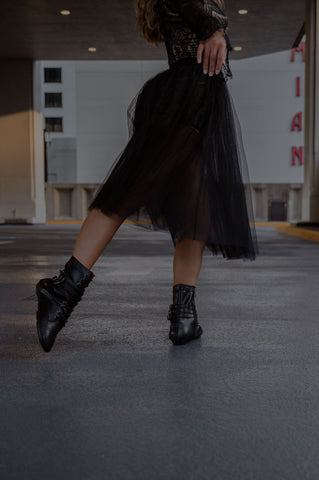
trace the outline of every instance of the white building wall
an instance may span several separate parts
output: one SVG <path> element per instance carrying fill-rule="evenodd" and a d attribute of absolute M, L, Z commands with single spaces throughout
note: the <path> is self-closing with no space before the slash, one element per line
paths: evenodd
<path fill-rule="evenodd" d="M 291 146 L 304 146 L 304 132 L 291 132 L 292 119 L 297 112 L 304 110 L 304 65 L 300 54 L 297 53 L 295 62 L 291 62 L 291 49 L 283 52 L 240 60 L 231 60 L 233 78 L 228 83 L 242 127 L 242 131 L 250 174 L 251 183 L 303 183 L 303 166 L 292 166 Z M 78 182 L 101 182 L 112 164 L 125 146 L 128 136 L 126 113 L 128 105 L 146 80 L 157 73 L 167 68 L 167 61 L 110 61 L 108 62 L 76 62 L 77 124 L 78 154 Z M 301 97 L 296 97 L 296 76 L 301 76 Z"/>
<path fill-rule="evenodd" d="M 45 129 L 46 121 L 46 117 L 62 117 L 63 121 L 63 132 L 45 132 L 45 138 L 46 143 L 45 146 L 47 161 L 47 181 L 61 183 L 69 182 L 73 183 L 77 183 L 77 153 L 76 138 L 77 134 L 76 109 L 76 94 L 75 87 L 76 83 L 75 72 L 75 62 L 65 61 L 39 61 L 34 63 L 38 77 L 33 80 L 35 84 L 40 83 L 40 88 L 37 88 L 35 92 L 34 104 L 43 111 L 43 129 Z M 62 93 L 62 107 L 45 108 L 45 93 Z M 61 68 L 61 82 L 45 82 L 45 68 Z"/>
<path fill-rule="evenodd" d="M 42 79 L 37 105 L 41 104 L 45 116 L 63 116 L 63 132 L 53 132 L 47 135 L 48 171 L 47 196 L 47 214 L 49 219 L 68 218 L 84 218 L 95 188 L 102 182 L 128 142 L 127 108 L 147 80 L 168 67 L 167 61 L 48 61 L 39 63 Z M 304 132 L 291 131 L 292 120 L 296 114 L 304 111 L 304 95 L 305 67 L 301 53 L 296 53 L 295 62 L 291 62 L 291 50 L 240 60 L 230 60 L 233 77 L 227 84 L 233 99 L 240 123 L 253 191 L 253 201 L 256 221 L 288 218 L 291 222 L 300 218 L 301 192 L 304 170 L 297 159 L 296 166 L 292 166 L 292 147 L 302 147 L 304 143 Z M 44 108 L 44 92 L 63 92 L 63 107 L 51 109 Z M 44 67 L 62 67 L 62 84 L 44 83 Z M 300 96 L 296 97 L 296 77 L 300 77 Z"/>
<path fill-rule="evenodd" d="M 51 132 L 48 134 L 50 139 L 57 138 L 72 138 L 76 137 L 76 94 L 75 87 L 76 83 L 75 74 L 75 62 L 69 61 L 42 61 L 40 62 L 36 62 L 41 64 L 42 87 L 41 96 L 41 103 L 44 114 L 43 124 L 43 128 L 45 128 L 45 117 L 63 117 L 63 132 Z M 44 83 L 44 67 L 52 68 L 62 68 L 62 83 Z M 62 92 L 62 108 L 45 108 L 45 92 L 51 93 Z"/>
<path fill-rule="evenodd" d="M 41 62 L 43 77 L 44 67 L 62 67 L 62 84 L 45 83 L 42 76 L 42 90 L 41 94 L 44 116 L 63 116 L 64 133 L 50 133 L 50 138 L 76 138 L 77 150 L 77 175 L 74 181 L 80 183 L 101 183 L 109 169 L 125 146 L 128 139 L 127 116 L 127 109 L 131 101 L 147 79 L 168 67 L 167 61 L 54 61 Z M 301 147 L 304 141 L 304 132 L 291 132 L 292 119 L 297 112 L 304 110 L 304 78 L 305 72 L 301 54 L 297 53 L 295 62 L 291 62 L 291 49 L 282 52 L 239 60 L 230 60 L 233 77 L 228 84 L 240 120 L 251 180 L 252 183 L 303 183 L 303 166 L 292 166 L 291 146 Z M 44 109 L 44 92 L 62 91 L 63 93 L 63 109 Z M 301 97 L 296 97 L 296 76 L 301 76 Z"/>
<path fill-rule="evenodd" d="M 90 62 L 78 61 L 76 65 L 77 120 L 78 160 L 78 182 L 98 183 L 103 180 L 109 169 L 125 146 L 128 140 L 127 109 L 130 103 L 146 80 L 161 70 L 168 68 L 167 61 L 94 61 Z"/>
<path fill-rule="evenodd" d="M 293 118 L 296 113 L 304 111 L 304 92 L 305 70 L 301 54 L 297 52 L 295 62 L 291 62 L 291 50 L 245 59 L 238 61 L 232 61 L 231 66 L 233 73 L 233 79 L 228 83 L 241 121 L 242 131 L 249 167 L 251 183 L 303 183 L 303 166 L 292 166 L 292 146 L 300 147 L 304 145 L 304 132 L 291 132 L 291 126 Z M 301 76 L 301 97 L 296 97 L 296 77 Z"/>

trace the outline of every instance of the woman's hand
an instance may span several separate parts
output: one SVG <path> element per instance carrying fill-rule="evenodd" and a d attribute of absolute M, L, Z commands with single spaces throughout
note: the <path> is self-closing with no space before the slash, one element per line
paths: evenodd
<path fill-rule="evenodd" d="M 203 61 L 203 73 L 212 76 L 219 73 L 221 69 L 223 64 L 225 64 L 227 53 L 227 45 L 223 29 L 218 29 L 220 30 L 215 31 L 213 35 L 207 39 L 199 42 L 197 53 L 197 60 L 199 64 Z"/>

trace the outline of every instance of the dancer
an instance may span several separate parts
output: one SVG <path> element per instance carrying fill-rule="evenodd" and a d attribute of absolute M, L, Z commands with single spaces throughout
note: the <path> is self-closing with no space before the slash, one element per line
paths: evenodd
<path fill-rule="evenodd" d="M 57 276 L 40 280 L 36 286 L 38 300 L 37 329 L 39 339 L 43 350 L 49 353 L 57 336 L 93 278 L 92 267 L 125 219 L 147 219 L 149 228 L 169 230 L 174 246 L 172 298 L 167 317 L 170 322 L 169 339 L 177 346 L 199 337 L 203 331 L 198 321 L 195 303 L 195 292 L 205 246 L 215 255 L 222 254 L 225 259 L 255 259 L 258 248 L 254 225 L 248 171 L 240 130 L 240 125 L 227 83 L 232 74 L 229 64 L 229 53 L 232 49 L 226 30 L 228 22 L 220 0 L 136 0 L 136 8 L 139 31 L 146 40 L 153 43 L 165 42 L 168 58 L 168 68 L 147 81 L 128 107 L 130 139 L 106 176 L 89 207 L 89 212 L 80 230 L 71 257 Z"/>

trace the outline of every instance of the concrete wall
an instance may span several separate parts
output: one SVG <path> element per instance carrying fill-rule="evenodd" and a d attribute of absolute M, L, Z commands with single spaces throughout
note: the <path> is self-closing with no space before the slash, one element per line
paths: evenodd
<path fill-rule="evenodd" d="M 77 177 L 77 155 L 76 138 L 68 138 L 65 137 L 61 138 L 54 138 L 49 142 L 46 145 L 48 161 L 47 178 L 47 182 L 60 183 L 71 182 L 76 183 Z"/>
<path fill-rule="evenodd" d="M 301 187 L 303 180 L 304 167 L 298 164 L 292 165 L 292 146 L 301 147 L 304 142 L 304 132 L 291 131 L 292 120 L 296 112 L 304 112 L 304 99 L 305 67 L 301 54 L 297 54 L 295 62 L 291 62 L 291 49 L 279 53 L 235 61 L 231 60 L 233 78 L 228 83 L 241 126 L 250 177 L 253 188 L 253 200 L 256 220 L 265 220 L 269 218 L 272 202 L 283 202 L 289 220 L 295 221 L 300 218 Z M 72 130 L 76 138 L 76 183 L 87 191 L 86 185 L 97 186 L 102 182 L 116 159 L 126 144 L 128 138 L 127 117 L 127 108 L 147 79 L 168 68 L 167 61 L 78 61 L 76 62 L 41 62 L 41 68 L 62 66 L 63 72 L 63 81 L 60 90 L 49 88 L 48 84 L 43 84 L 45 91 L 59 91 L 63 88 L 64 102 L 69 94 L 72 99 L 72 107 L 65 122 L 66 132 L 54 134 L 53 142 L 60 138 L 61 142 Z M 50 199 L 61 197 L 61 201 L 56 200 L 58 206 L 69 194 L 69 204 L 74 206 L 74 197 L 76 190 L 59 192 L 58 181 L 70 182 L 71 160 L 61 153 L 61 162 L 57 166 L 57 158 L 52 156 L 48 147 L 49 171 L 53 174 L 48 178 L 56 192 Z M 82 203 L 78 210 L 85 212 L 86 196 L 76 194 Z M 296 77 L 300 77 L 300 97 L 296 96 Z M 60 207 L 55 209 L 54 218 L 59 218 Z"/>
<path fill-rule="evenodd" d="M 32 61 L 14 60 L 2 60 L 0 64 L 1 71 L 0 80 L 0 207 L 0 223 L 7 222 L 45 222 L 44 180 L 42 116 L 41 110 L 34 111 L 33 90 L 33 77 L 38 77 L 34 74 Z"/>

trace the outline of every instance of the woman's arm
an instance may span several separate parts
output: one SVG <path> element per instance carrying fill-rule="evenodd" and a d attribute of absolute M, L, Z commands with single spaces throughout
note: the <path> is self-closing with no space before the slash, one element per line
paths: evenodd
<path fill-rule="evenodd" d="M 226 61 L 227 53 L 227 48 L 230 44 L 227 36 L 225 30 L 228 24 L 228 20 L 224 13 L 216 2 L 203 0 L 175 0 L 181 15 L 187 24 L 196 35 L 199 41 L 199 45 L 197 53 L 197 60 L 200 64 L 203 60 L 203 73 L 208 73 L 211 77 L 214 73 L 218 74 Z"/>
<path fill-rule="evenodd" d="M 212 36 L 215 31 L 222 28 L 225 29 L 228 23 L 228 19 L 217 3 L 210 0 L 175 0 L 178 8 L 182 17 L 191 29 L 196 35 L 199 41 L 203 41 Z"/>

